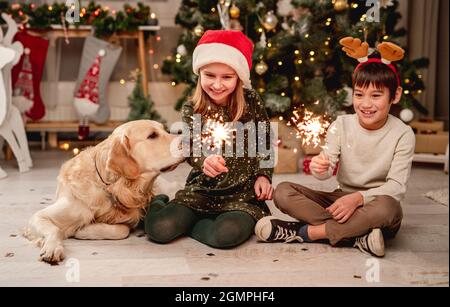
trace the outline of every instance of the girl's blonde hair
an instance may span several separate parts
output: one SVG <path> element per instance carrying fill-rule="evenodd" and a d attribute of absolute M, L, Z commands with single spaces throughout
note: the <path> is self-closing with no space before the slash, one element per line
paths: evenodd
<path fill-rule="evenodd" d="M 232 117 L 234 122 L 238 121 L 243 115 L 246 107 L 246 102 L 244 96 L 243 82 L 239 79 L 237 83 L 234 91 L 231 95 L 231 99 L 228 105 L 228 109 Z M 190 98 L 193 103 L 193 107 L 194 113 L 199 113 L 203 116 L 206 116 L 208 112 L 208 108 L 212 103 L 209 97 L 201 86 L 200 77 L 199 75 L 196 88 L 194 93 L 192 97 Z"/>

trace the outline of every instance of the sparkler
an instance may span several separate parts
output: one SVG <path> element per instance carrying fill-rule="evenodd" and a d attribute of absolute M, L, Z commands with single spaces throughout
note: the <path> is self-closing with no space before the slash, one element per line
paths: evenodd
<path fill-rule="evenodd" d="M 202 138 L 202 142 L 210 144 L 212 148 L 220 148 L 225 145 L 230 145 L 232 142 L 232 138 L 234 129 L 232 129 L 232 123 L 223 123 L 223 118 L 218 116 L 216 113 L 216 117 L 219 117 L 218 120 L 212 119 L 208 119 L 205 124 L 206 130 Z"/>
<path fill-rule="evenodd" d="M 233 123 L 224 123 L 223 117 L 216 113 L 211 117 L 207 119 L 202 130 L 201 135 L 194 135 L 195 140 L 199 140 L 203 144 L 208 144 L 211 149 L 222 148 L 226 145 L 231 145 L 233 138 L 233 132 L 237 129 L 233 129 Z"/>
<path fill-rule="evenodd" d="M 318 116 L 313 114 L 314 113 L 305 109 L 304 114 L 300 114 L 299 110 L 295 110 L 291 119 L 292 122 L 297 131 L 297 138 L 302 138 L 302 145 L 308 145 L 312 144 L 315 147 L 319 146 L 321 142 L 321 137 L 325 135 L 329 126 L 330 126 L 330 122 L 322 116 Z"/>

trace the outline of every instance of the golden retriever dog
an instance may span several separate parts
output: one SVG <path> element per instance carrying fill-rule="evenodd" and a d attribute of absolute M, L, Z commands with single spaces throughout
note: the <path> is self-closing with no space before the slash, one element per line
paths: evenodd
<path fill-rule="evenodd" d="M 152 193 L 155 180 L 160 173 L 172 170 L 184 160 L 179 151 L 181 145 L 176 135 L 168 134 L 160 123 L 149 120 L 139 120 L 126 123 L 116 128 L 108 138 L 94 147 L 90 147 L 62 165 L 59 175 L 55 203 L 39 211 L 32 216 L 23 235 L 41 247 L 40 260 L 52 263 L 56 263 L 64 259 L 63 240 L 70 237 L 99 240 L 104 239 L 120 240 L 128 237 L 130 230 L 136 226 L 145 213 L 149 201 L 154 194 Z"/>

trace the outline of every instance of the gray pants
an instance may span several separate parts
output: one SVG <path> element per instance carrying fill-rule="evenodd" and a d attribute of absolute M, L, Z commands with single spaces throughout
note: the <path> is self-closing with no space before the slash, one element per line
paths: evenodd
<path fill-rule="evenodd" d="M 395 236 L 400 227 L 403 215 L 400 203 L 390 196 L 377 196 L 374 200 L 355 210 L 353 214 L 346 222 L 341 224 L 334 220 L 331 214 L 324 209 L 330 206 L 339 198 L 350 193 L 341 191 L 329 192 L 316 191 L 297 184 L 287 182 L 283 182 L 277 186 L 274 195 L 274 203 L 281 211 L 301 221 L 311 225 L 320 225 L 325 223 L 327 237 L 333 246 L 343 239 L 348 239 L 360 236 L 366 234 L 374 228 L 381 228 L 383 235 L 387 238 L 391 238 Z"/>

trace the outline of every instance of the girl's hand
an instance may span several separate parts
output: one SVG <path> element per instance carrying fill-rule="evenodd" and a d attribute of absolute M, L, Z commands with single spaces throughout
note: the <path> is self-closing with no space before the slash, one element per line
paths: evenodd
<path fill-rule="evenodd" d="M 256 181 L 254 186 L 256 197 L 257 195 L 257 200 L 262 200 L 260 201 L 267 200 L 272 200 L 273 188 L 271 184 L 268 179 L 264 176 L 259 176 Z"/>
<path fill-rule="evenodd" d="M 322 153 L 317 156 L 314 156 L 311 161 L 310 165 L 310 169 L 314 172 L 318 174 L 323 174 L 328 171 L 328 170 L 330 166 L 330 162 L 328 158 L 325 154 Z"/>
<path fill-rule="evenodd" d="M 229 171 L 227 167 L 224 165 L 226 164 L 225 160 L 222 156 L 218 155 L 211 155 L 206 158 L 203 163 L 203 172 L 208 176 L 213 178 L 221 174 L 222 173 L 227 172 Z"/>

